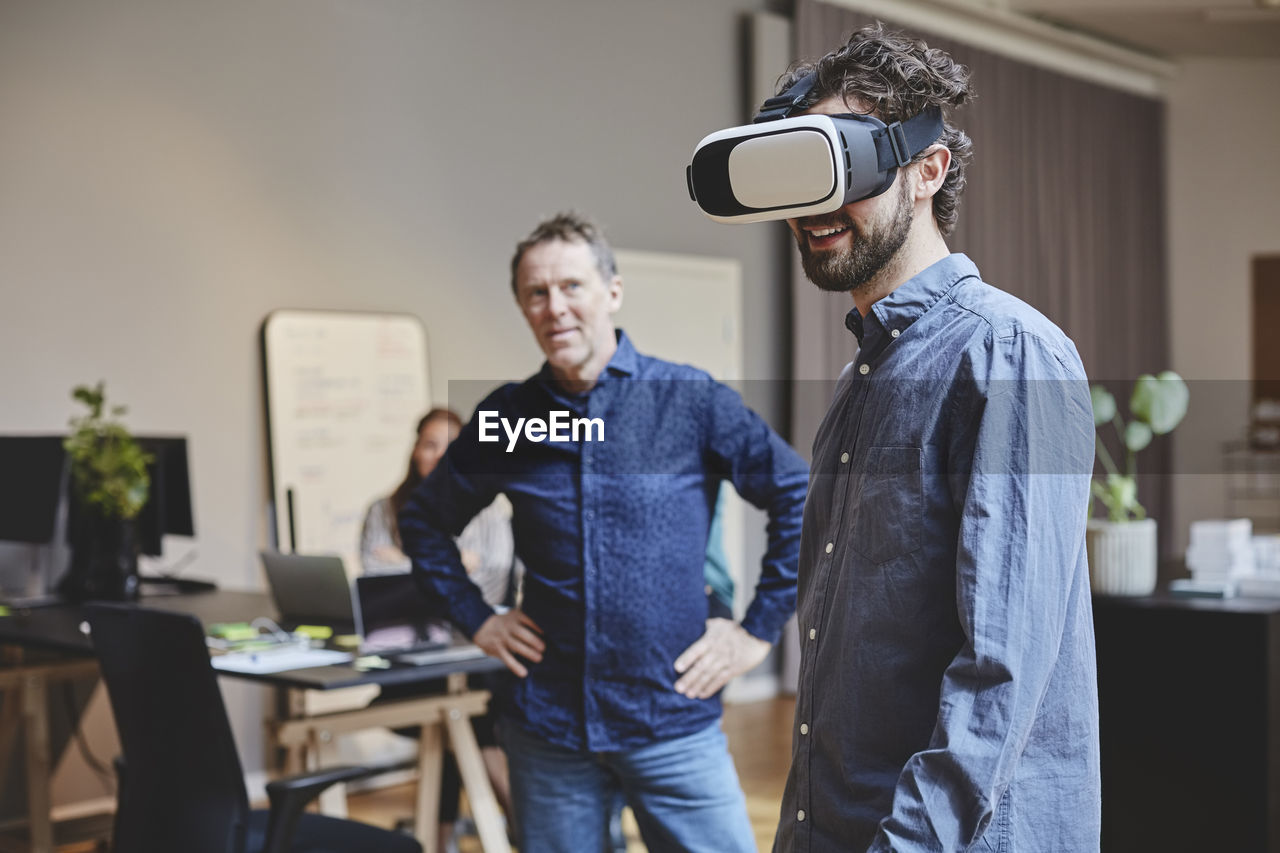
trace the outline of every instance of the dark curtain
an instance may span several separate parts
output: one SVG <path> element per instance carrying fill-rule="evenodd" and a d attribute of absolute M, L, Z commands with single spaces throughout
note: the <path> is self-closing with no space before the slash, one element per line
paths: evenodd
<path fill-rule="evenodd" d="M 900 28 L 944 50 L 970 69 L 974 100 L 950 117 L 974 139 L 974 150 L 955 232 L 947 240 L 952 251 L 965 252 L 978 266 L 986 281 L 1028 302 L 1054 321 L 1075 341 L 1091 381 L 1105 383 L 1117 396 L 1125 413 L 1132 380 L 1141 373 L 1156 373 L 1169 367 L 1164 209 L 1164 107 L 1161 101 L 1091 83 L 975 48 L 939 34 Z M 841 322 L 852 300 L 820 293 L 804 277 L 797 260 L 793 267 L 793 356 L 796 387 L 792 435 L 798 446 L 807 448 L 826 407 L 834 375 L 851 359 L 855 342 Z M 871 16 L 809 0 L 798 0 L 796 7 L 796 56 L 812 61 L 845 41 L 852 30 L 875 21 Z M 1152 517 L 1168 519 L 1168 439 L 1160 439 L 1140 457 L 1140 497 Z M 1169 524 L 1162 526 L 1162 542 L 1171 542 Z"/>

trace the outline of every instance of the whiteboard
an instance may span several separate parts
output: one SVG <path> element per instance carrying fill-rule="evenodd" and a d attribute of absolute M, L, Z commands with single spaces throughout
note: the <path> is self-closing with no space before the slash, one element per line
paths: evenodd
<path fill-rule="evenodd" d="M 736 260 L 684 255 L 620 250 L 615 253 L 623 285 L 623 304 L 615 316 L 615 324 L 626 331 L 639 351 L 666 360 L 695 365 L 722 381 L 741 380 L 743 375 L 741 264 Z"/>
<path fill-rule="evenodd" d="M 623 304 L 615 316 L 615 324 L 626 332 L 639 352 L 662 359 L 697 366 L 721 381 L 741 380 L 743 373 L 741 264 L 736 260 L 674 254 L 619 250 L 615 254 L 623 284 Z M 741 618 L 755 591 L 746 584 L 745 528 L 748 506 L 727 483 L 722 487 L 724 548 L 735 590 L 734 613 Z"/>
<path fill-rule="evenodd" d="M 262 337 L 275 542 L 278 550 L 342 555 L 349 573 L 359 573 L 358 540 L 364 515 L 371 502 L 390 493 L 404 475 L 416 439 L 412 428 L 430 406 L 426 333 L 419 319 L 412 315 L 326 311 L 277 310 L 263 322 Z"/>

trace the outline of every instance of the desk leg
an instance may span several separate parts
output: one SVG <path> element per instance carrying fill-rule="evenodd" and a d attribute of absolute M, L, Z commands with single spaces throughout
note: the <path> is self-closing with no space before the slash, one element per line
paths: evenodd
<path fill-rule="evenodd" d="M 510 850 L 510 845 L 502 826 L 501 816 L 468 715 L 455 708 L 449 708 L 444 714 L 455 756 L 480 837 L 484 853 L 497 853 Z"/>
<path fill-rule="evenodd" d="M 29 675 L 24 678 L 21 691 L 23 720 L 26 739 L 26 764 L 29 830 L 32 853 L 52 853 L 53 847 L 52 825 L 50 817 L 51 803 L 48 715 L 46 683 L 42 675 Z"/>
<path fill-rule="evenodd" d="M 336 750 L 333 734 L 327 730 L 318 730 L 313 729 L 306 754 L 306 769 L 310 771 L 317 770 L 325 766 L 331 766 L 337 763 L 333 760 Z M 317 798 L 318 813 L 329 817 L 344 818 L 348 817 L 347 800 L 347 791 L 345 783 L 337 783 L 324 790 Z"/>
<path fill-rule="evenodd" d="M 17 685 L 6 688 L 0 696 L 0 795 L 3 795 L 15 740 L 20 725 L 22 709 L 21 698 L 22 688 Z"/>
<path fill-rule="evenodd" d="M 439 806 L 443 757 L 442 725 L 437 720 L 421 725 L 418 753 L 418 778 L 415 809 L 415 836 L 423 846 L 424 853 L 438 853 L 439 817 Z"/>

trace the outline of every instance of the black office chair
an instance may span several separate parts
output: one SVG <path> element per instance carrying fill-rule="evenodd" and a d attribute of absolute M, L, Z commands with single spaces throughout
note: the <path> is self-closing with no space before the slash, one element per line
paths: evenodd
<path fill-rule="evenodd" d="M 330 785 L 376 774 L 379 768 L 332 768 L 268 783 L 270 812 L 250 811 L 238 755 L 200 622 L 192 616 L 123 605 L 93 604 L 84 609 L 106 683 L 123 751 L 113 849 L 122 853 L 315 853 L 335 851 L 378 851 L 382 853 L 421 853 L 421 846 L 411 837 L 355 822 L 302 813 L 305 805 Z"/>

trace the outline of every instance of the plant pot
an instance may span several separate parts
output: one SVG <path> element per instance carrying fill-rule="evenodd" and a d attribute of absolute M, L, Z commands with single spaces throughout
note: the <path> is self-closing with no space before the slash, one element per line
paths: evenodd
<path fill-rule="evenodd" d="M 1154 591 L 1157 581 L 1157 526 L 1155 520 L 1150 518 L 1136 521 L 1116 522 L 1092 518 L 1087 522 L 1086 543 L 1092 592 L 1096 594 L 1128 596 L 1148 595 Z"/>
<path fill-rule="evenodd" d="M 95 511 L 81 507 L 74 522 L 72 536 L 72 554 L 69 568 L 57 585 L 58 594 L 71 601 L 104 600 L 130 600 L 138 598 L 138 541 L 135 521 L 106 517 Z"/>

